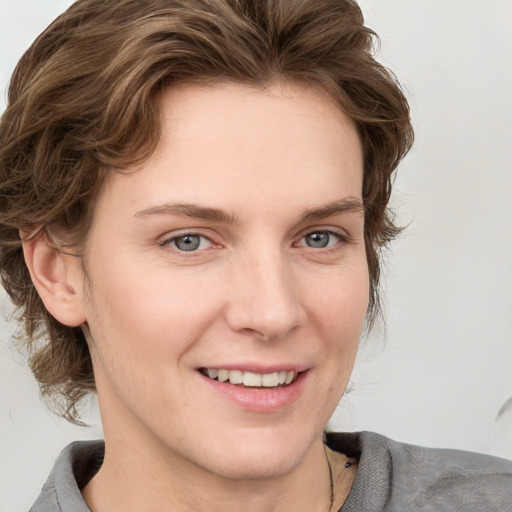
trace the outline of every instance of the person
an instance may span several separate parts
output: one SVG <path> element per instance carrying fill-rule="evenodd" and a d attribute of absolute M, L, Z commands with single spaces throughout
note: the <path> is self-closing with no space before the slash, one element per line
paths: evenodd
<path fill-rule="evenodd" d="M 104 441 L 71 444 L 60 456 L 32 511 L 189 510 L 313 511 L 512 510 L 512 462 L 453 450 L 434 450 L 402 444 L 373 433 L 324 433 L 326 424 L 346 388 L 363 328 L 369 329 L 379 310 L 379 254 L 399 231 L 388 208 L 394 172 L 414 139 L 407 102 L 396 79 L 372 57 L 375 34 L 366 27 L 359 7 L 352 0 L 115 0 L 79 0 L 40 36 L 17 65 L 0 128 L 0 269 L 3 285 L 20 312 L 31 367 L 44 395 L 54 399 L 67 419 L 79 422 L 78 403 L 89 392 L 97 393 L 104 430 Z"/>

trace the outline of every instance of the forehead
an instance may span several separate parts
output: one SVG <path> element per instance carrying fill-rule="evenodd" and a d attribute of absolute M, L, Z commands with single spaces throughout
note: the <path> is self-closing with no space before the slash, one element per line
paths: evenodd
<path fill-rule="evenodd" d="M 126 173 L 113 173 L 106 187 L 105 194 L 123 210 L 138 211 L 171 201 L 202 204 L 216 208 L 245 211 L 278 204 L 285 202 L 291 208 L 295 204 L 304 208 L 316 206 L 316 202 L 327 203 L 345 197 L 361 197 L 363 164 L 361 144 L 354 124 L 323 90 L 295 84 L 279 84 L 263 89 L 229 83 L 206 86 L 185 84 L 167 89 L 158 100 L 161 128 L 161 139 L 153 155 L 139 168 Z"/>
<path fill-rule="evenodd" d="M 224 83 L 207 86 L 183 84 L 167 89 L 157 100 L 161 115 L 162 137 L 158 151 L 177 150 L 177 142 L 182 146 L 204 144 L 205 151 L 217 146 L 221 138 L 232 140 L 229 150 L 222 154 L 226 159 L 240 157 L 245 160 L 254 152 L 264 151 L 272 157 L 286 157 L 291 166 L 300 155 L 322 149 L 329 153 L 328 157 L 332 158 L 334 153 L 341 158 L 360 151 L 360 143 L 353 121 L 344 113 L 332 97 L 320 87 L 311 87 L 291 82 L 282 82 L 263 88 L 258 88 L 240 84 Z"/>

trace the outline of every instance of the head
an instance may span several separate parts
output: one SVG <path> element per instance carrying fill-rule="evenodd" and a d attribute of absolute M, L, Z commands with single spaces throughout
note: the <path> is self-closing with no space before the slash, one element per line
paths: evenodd
<path fill-rule="evenodd" d="M 54 316 L 37 291 L 24 258 L 23 245 L 38 240 L 78 261 L 91 301 L 95 296 L 92 253 L 91 230 L 98 213 L 105 215 L 105 199 L 120 178 L 146 172 L 148 163 L 157 158 L 171 115 L 165 107 L 171 97 L 187 106 L 187 90 L 195 90 L 201 102 L 205 91 L 215 91 L 219 101 L 235 100 L 237 90 L 280 97 L 312 94 L 312 105 L 321 97 L 349 121 L 360 145 L 362 174 L 360 196 L 364 214 L 363 238 L 366 264 L 369 277 L 368 326 L 379 312 L 379 254 L 398 232 L 388 209 L 393 173 L 413 141 L 407 102 L 393 75 L 373 59 L 375 34 L 364 26 L 360 9 L 352 0 L 300 0 L 292 3 L 287 0 L 121 0 L 114 2 L 79 0 L 39 37 L 17 65 L 9 90 L 8 105 L 0 125 L 0 268 L 3 284 L 19 311 L 24 331 L 21 335 L 31 353 L 31 366 L 44 394 L 57 400 L 61 413 L 71 420 L 78 420 L 76 406 L 81 397 L 97 388 L 91 358 L 91 333 L 84 316 Z"/>

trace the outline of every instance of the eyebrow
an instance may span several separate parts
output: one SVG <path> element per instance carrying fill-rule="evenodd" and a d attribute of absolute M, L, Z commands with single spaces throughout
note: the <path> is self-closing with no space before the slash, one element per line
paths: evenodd
<path fill-rule="evenodd" d="M 365 207 L 361 199 L 350 197 L 329 203 L 327 205 L 306 210 L 300 222 L 306 221 L 323 219 L 335 215 L 349 213 L 364 213 Z"/>
<path fill-rule="evenodd" d="M 145 218 L 154 215 L 180 215 L 223 223 L 232 224 L 236 222 L 236 215 L 228 213 L 222 210 L 214 208 L 200 206 L 200 205 L 189 203 L 167 203 L 162 205 L 150 208 L 140 211 L 135 214 L 135 217 L 140 218 Z"/>
<path fill-rule="evenodd" d="M 216 208 L 206 207 L 191 203 L 168 203 L 153 207 L 135 213 L 135 218 L 146 218 L 155 215 L 180 215 L 222 223 L 233 224 L 237 221 L 237 215 Z M 319 207 L 306 209 L 298 223 L 299 224 L 305 221 L 318 220 L 332 216 L 341 214 L 359 212 L 364 212 L 364 205 L 360 199 L 353 197 L 350 197 L 335 201 Z"/>

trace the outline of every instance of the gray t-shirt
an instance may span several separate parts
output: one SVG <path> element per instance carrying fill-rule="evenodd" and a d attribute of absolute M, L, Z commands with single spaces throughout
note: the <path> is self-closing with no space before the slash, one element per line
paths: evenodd
<path fill-rule="evenodd" d="M 375 433 L 364 432 L 360 433 L 333 433 L 326 436 L 327 444 L 334 450 L 359 459 L 358 473 L 350 493 L 340 512 L 512 512 L 512 461 L 463 451 L 424 448 L 397 442 Z M 29 512 L 90 512 L 81 495 L 80 491 L 98 470 L 102 463 L 104 451 L 103 441 L 74 442 L 62 451 L 38 499 Z"/>

